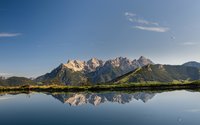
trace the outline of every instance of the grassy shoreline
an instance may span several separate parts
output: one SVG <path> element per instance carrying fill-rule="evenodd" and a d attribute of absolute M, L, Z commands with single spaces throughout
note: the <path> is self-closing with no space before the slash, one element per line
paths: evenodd
<path fill-rule="evenodd" d="M 53 85 L 45 85 L 41 86 L 33 85 L 15 86 L 0 86 L 0 91 L 34 91 L 43 92 L 41 91 L 50 92 L 60 92 L 58 91 L 70 92 L 89 91 L 120 91 L 127 90 L 131 91 L 140 90 L 171 90 L 186 89 L 190 89 L 194 90 L 196 89 L 200 89 L 200 82 L 198 81 L 194 81 L 196 82 L 186 83 L 177 84 L 169 83 L 147 83 L 137 83 L 123 84 L 107 85 L 103 85 L 85 86 L 71 86 Z"/>

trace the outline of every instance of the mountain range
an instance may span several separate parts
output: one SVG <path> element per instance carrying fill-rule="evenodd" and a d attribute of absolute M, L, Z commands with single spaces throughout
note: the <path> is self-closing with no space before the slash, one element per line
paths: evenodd
<path fill-rule="evenodd" d="M 93 58 L 87 61 L 71 60 L 70 60 L 65 64 L 61 64 L 56 68 L 49 73 L 48 73 L 37 78 L 36 79 L 37 82 L 43 82 L 47 84 L 54 83 L 61 83 L 67 85 L 79 85 L 98 84 L 105 83 L 110 81 L 137 68 L 142 67 L 149 64 L 154 64 L 151 60 L 146 58 L 142 55 L 138 60 L 134 59 L 135 60 L 131 60 L 127 58 L 120 57 L 113 59 L 112 59 L 105 61 L 100 60 L 96 58 Z"/>
<path fill-rule="evenodd" d="M 131 60 L 125 57 L 119 57 L 105 61 L 95 58 L 93 58 L 87 61 L 73 60 L 68 60 L 67 63 L 61 64 L 50 72 L 38 77 L 34 79 L 30 79 L 23 77 L 11 77 L 6 79 L 0 76 L 0 85 L 16 85 L 37 84 L 46 85 L 50 84 L 69 85 L 81 86 L 82 85 L 108 84 L 128 83 L 159 82 L 174 82 L 181 83 L 187 81 L 192 81 L 200 79 L 200 63 L 193 61 L 188 62 L 181 65 L 168 65 L 156 64 L 148 58 L 142 56 L 138 59 Z"/>

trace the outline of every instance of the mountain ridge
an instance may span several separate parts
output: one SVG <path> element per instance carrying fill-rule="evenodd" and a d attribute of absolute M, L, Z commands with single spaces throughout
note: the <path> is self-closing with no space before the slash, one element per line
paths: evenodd
<path fill-rule="evenodd" d="M 132 82 L 139 83 L 146 82 L 144 83 L 153 82 L 182 82 L 186 81 L 199 80 L 200 78 L 200 74 L 199 69 L 195 68 L 196 67 L 191 67 L 179 65 L 165 65 L 157 64 L 155 65 L 147 65 L 141 68 L 137 68 L 137 69 L 115 79 L 111 82 L 120 83 L 130 83 Z"/>
<path fill-rule="evenodd" d="M 195 61 L 190 61 L 188 62 L 187 62 L 181 65 L 192 67 L 195 67 L 200 69 L 200 63 Z"/>

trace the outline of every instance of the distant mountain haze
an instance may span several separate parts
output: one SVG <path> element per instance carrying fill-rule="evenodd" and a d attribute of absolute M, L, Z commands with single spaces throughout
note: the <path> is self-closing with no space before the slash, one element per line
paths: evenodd
<path fill-rule="evenodd" d="M 200 63 L 195 61 L 189 61 L 191 62 L 187 62 L 182 65 L 186 66 L 195 67 L 200 69 Z"/>

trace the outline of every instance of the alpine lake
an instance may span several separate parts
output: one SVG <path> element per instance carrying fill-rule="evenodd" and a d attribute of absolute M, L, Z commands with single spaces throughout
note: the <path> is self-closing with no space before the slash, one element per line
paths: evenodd
<path fill-rule="evenodd" d="M 0 93 L 0 121 L 1 125 L 200 125 L 200 92 L 196 91 L 188 90 L 174 90 L 172 91 L 137 91 L 133 92 L 127 91 L 120 91 L 90 92 L 57 92 L 53 93 L 45 92 L 41 93 L 37 92 L 30 92 L 26 93 L 16 92 L 4 92 Z"/>

